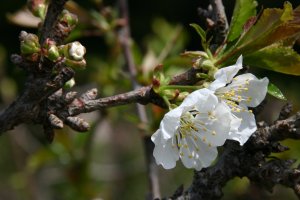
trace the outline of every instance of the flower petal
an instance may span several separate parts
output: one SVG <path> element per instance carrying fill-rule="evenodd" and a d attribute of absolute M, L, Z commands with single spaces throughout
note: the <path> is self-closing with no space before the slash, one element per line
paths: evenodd
<path fill-rule="evenodd" d="M 214 94 L 212 91 L 205 88 L 206 89 L 203 89 L 197 90 L 195 94 L 197 94 L 198 101 L 195 105 L 195 107 L 199 112 L 204 113 L 210 111 L 214 109 L 218 102 L 218 98 Z"/>
<path fill-rule="evenodd" d="M 203 168 L 206 167 L 210 166 L 212 163 L 216 158 L 218 153 L 216 147 L 210 147 L 200 141 L 197 144 L 198 149 L 196 149 L 196 146 L 191 144 L 189 145 L 189 149 L 182 147 L 181 150 L 182 154 L 183 152 L 183 156 L 181 156 L 181 160 L 182 160 L 184 166 L 188 168 L 193 168 L 199 171 Z M 194 142 L 190 139 L 192 138 L 187 138 L 187 143 L 191 143 Z"/>
<path fill-rule="evenodd" d="M 210 146 L 220 146 L 224 144 L 224 143 L 229 137 L 230 132 L 231 128 L 231 112 L 228 106 L 226 106 L 222 103 L 218 103 L 215 109 L 212 110 L 208 112 L 206 116 L 200 114 L 195 117 L 195 121 L 199 138 L 202 142 Z"/>
<path fill-rule="evenodd" d="M 160 124 L 159 130 L 160 128 L 161 132 L 163 141 L 169 139 L 173 137 L 176 130 L 180 124 L 180 118 L 182 114 L 184 108 L 180 106 L 166 113 Z"/>
<path fill-rule="evenodd" d="M 205 98 L 211 94 L 213 94 L 213 91 L 209 90 L 205 88 L 201 89 L 200 89 L 193 92 L 188 95 L 181 104 L 180 106 L 187 107 L 192 107 L 196 105 L 201 104 L 201 100 L 202 102 L 204 98 Z"/>
<path fill-rule="evenodd" d="M 248 111 L 247 107 L 243 105 L 240 106 L 244 109 L 244 111 L 238 112 L 233 112 L 233 116 L 234 115 L 239 118 L 242 119 L 241 124 L 239 127 L 240 128 L 236 131 L 233 131 L 230 136 L 230 139 L 238 141 L 241 144 L 239 145 L 243 145 L 249 138 L 257 129 L 257 127 L 255 117 L 253 113 Z"/>
<path fill-rule="evenodd" d="M 156 162 L 158 165 L 162 165 L 165 169 L 170 169 L 175 167 L 176 166 L 176 162 L 179 158 L 179 156 L 178 149 L 172 147 L 172 139 L 168 140 L 163 144 L 161 142 L 160 143 L 162 134 L 158 132 L 160 132 L 160 130 L 157 130 L 155 134 L 151 137 L 152 140 L 155 144 L 153 155 L 155 158 Z"/>
<path fill-rule="evenodd" d="M 227 84 L 231 82 L 233 78 L 242 67 L 242 54 L 238 59 L 236 63 L 234 65 L 222 68 L 217 71 L 214 76 L 215 80 L 215 81 L 212 82 L 208 88 L 213 91 L 221 87 L 223 87 Z"/>
<path fill-rule="evenodd" d="M 262 102 L 266 95 L 269 81 L 268 78 L 259 79 L 255 76 L 253 74 L 247 73 L 248 74 L 243 74 L 236 77 L 234 79 L 230 85 L 228 85 L 228 88 L 232 88 L 234 87 L 236 88 L 241 87 L 239 94 L 239 95 L 244 97 L 242 101 L 240 102 L 250 107 L 255 107 L 259 105 Z"/>

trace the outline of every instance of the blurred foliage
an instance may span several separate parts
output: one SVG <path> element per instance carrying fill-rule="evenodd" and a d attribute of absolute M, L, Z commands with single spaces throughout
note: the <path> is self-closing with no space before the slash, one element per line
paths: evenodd
<path fill-rule="evenodd" d="M 138 119 L 135 113 L 135 105 L 119 107 L 83 115 L 93 126 L 88 133 L 77 133 L 67 128 L 56 132 L 56 138 L 51 145 L 46 144 L 41 127 L 22 125 L 11 131 L 1 136 L 0 145 L 1 158 L 0 163 L 0 199 L 19 200 L 39 199 L 48 200 L 127 199 L 144 199 L 147 193 L 147 179 L 143 145 L 137 127 Z M 197 14 L 197 6 L 206 7 L 209 1 L 161 1 L 155 0 L 150 2 L 134 1 L 129 2 L 132 37 L 132 50 L 138 71 L 138 80 L 141 85 L 151 84 L 153 68 L 158 64 L 163 63 L 165 73 L 171 75 L 182 72 L 191 65 L 190 61 L 179 56 L 185 50 L 201 50 L 201 41 L 189 24 L 196 23 L 204 27 L 204 22 Z M 82 92 L 93 87 L 97 87 L 101 96 L 107 96 L 131 90 L 131 84 L 123 67 L 125 62 L 118 39 L 118 27 L 123 23 L 118 18 L 118 12 L 115 1 L 90 0 L 70 2 L 66 8 L 78 15 L 79 24 L 67 41 L 79 40 L 87 49 L 87 69 L 75 75 L 77 86 L 73 89 Z M 26 75 L 23 71 L 12 65 L 9 58 L 12 53 L 19 53 L 19 45 L 18 36 L 21 30 L 34 33 L 39 21 L 24 10 L 25 1 L 12 0 L 0 2 L 0 22 L 1 26 L 0 49 L 0 108 L 3 109 L 12 102 L 22 90 Z M 295 109 L 300 110 L 299 100 L 300 95 L 297 91 L 299 86 L 299 78 L 285 75 L 274 72 L 268 72 L 258 69 L 250 69 L 260 76 L 268 76 L 272 83 L 282 90 L 287 99 L 295 104 Z M 186 189 L 191 182 L 193 171 L 183 168 L 180 163 L 176 168 L 168 171 L 160 169 L 160 175 L 161 191 L 164 196 L 169 196 L 183 183 Z M 235 179 L 229 183 L 225 189 L 225 199 L 255 199 L 253 191 L 257 192 L 246 179 Z M 148 105 L 147 110 L 151 122 L 149 136 L 156 129 L 164 111 L 156 106 Z M 237 25 L 231 30 L 230 41 L 235 40 L 243 22 L 239 21 L 255 14 L 253 10 L 241 17 L 237 16 L 234 20 Z M 264 199 L 296 198 L 290 190 L 281 189 L 273 195 L 264 192 Z M 300 156 L 300 150 L 296 141 L 286 141 L 292 150 L 280 155 L 285 158 L 296 158 Z M 257 8 L 268 7 L 282 7 L 284 0 L 275 1 L 259 0 Z M 268 112 L 277 113 L 279 101 L 269 97 Z M 232 2 L 224 1 L 228 16 L 231 16 L 234 8 Z M 265 115 L 270 122 L 273 115 Z M 296 8 L 297 0 L 290 1 Z M 298 51 L 300 46 L 295 46 Z"/>

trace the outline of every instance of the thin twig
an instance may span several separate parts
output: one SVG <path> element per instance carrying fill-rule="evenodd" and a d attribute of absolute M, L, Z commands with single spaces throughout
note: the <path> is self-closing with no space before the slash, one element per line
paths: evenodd
<path fill-rule="evenodd" d="M 136 105 L 137 109 L 138 115 L 143 127 L 140 131 L 145 146 L 146 162 L 149 184 L 149 189 L 150 191 L 147 199 L 160 198 L 159 184 L 158 179 L 157 168 L 152 154 L 154 146 L 149 138 L 146 133 L 146 128 L 149 122 L 147 115 L 145 106 L 138 104 Z M 125 22 L 119 33 L 120 42 L 122 46 L 124 53 L 127 66 L 130 75 L 130 79 L 134 90 L 141 88 L 136 79 L 137 72 L 132 53 L 131 49 L 130 40 L 131 36 L 130 32 L 130 28 L 128 4 L 127 0 L 120 0 L 120 11 L 121 15 Z"/>

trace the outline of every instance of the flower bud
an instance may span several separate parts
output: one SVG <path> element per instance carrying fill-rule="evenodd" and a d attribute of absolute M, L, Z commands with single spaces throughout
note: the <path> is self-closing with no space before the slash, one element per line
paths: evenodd
<path fill-rule="evenodd" d="M 70 58 L 72 58 L 74 60 L 78 61 L 82 60 L 86 52 L 86 50 L 84 46 L 79 43 L 80 42 L 74 41 L 76 42 L 70 43 L 69 48 L 69 53 L 68 51 Z"/>
<path fill-rule="evenodd" d="M 71 13 L 67 10 L 63 10 L 60 16 L 59 17 L 59 23 L 62 23 L 63 22 L 65 26 L 66 26 L 66 25 L 72 29 L 77 25 L 78 21 L 78 20 L 77 16 Z"/>
<path fill-rule="evenodd" d="M 162 95 L 166 97 L 170 100 L 178 99 L 176 98 L 178 97 L 180 93 L 179 90 L 175 89 L 177 90 L 173 90 L 174 89 L 170 90 L 164 90 L 161 92 L 161 96 Z"/>
<path fill-rule="evenodd" d="M 78 61 L 80 61 L 84 59 L 85 58 L 83 58 L 86 52 L 86 50 L 84 46 L 82 45 L 77 41 L 64 45 L 60 46 L 59 49 L 60 53 L 64 55 L 67 58 L 71 60 Z"/>
<path fill-rule="evenodd" d="M 42 19 L 44 19 L 46 14 L 47 7 L 46 2 L 45 0 L 28 0 L 27 3 L 28 8 L 32 13 L 33 15 Z"/>
<path fill-rule="evenodd" d="M 60 56 L 57 46 L 53 45 L 48 49 L 48 51 L 46 57 L 50 60 L 54 62 L 56 62 L 60 57 Z"/>
<path fill-rule="evenodd" d="M 208 76 L 207 78 L 213 78 L 215 73 L 218 69 L 219 68 L 215 67 L 214 62 L 211 60 L 207 58 L 202 57 L 202 58 L 197 59 L 196 63 L 195 61 L 195 66 L 199 68 L 201 68 L 207 71 L 208 72 L 206 72 Z"/>
<path fill-rule="evenodd" d="M 196 60 L 195 64 L 198 68 L 202 68 L 206 70 L 210 70 L 211 68 L 215 68 L 214 63 L 209 59 L 201 57 L 202 58 L 197 59 L 197 62 Z"/>
<path fill-rule="evenodd" d="M 177 100 L 182 101 L 191 93 L 188 92 L 182 92 L 178 95 Z"/>
<path fill-rule="evenodd" d="M 53 62 L 56 62 L 61 56 L 60 57 L 60 52 L 57 46 L 56 47 L 56 43 L 55 41 L 48 38 L 47 38 L 43 45 L 43 53 L 45 56 L 46 57 Z"/>
<path fill-rule="evenodd" d="M 41 49 L 40 50 L 39 40 L 37 36 L 38 35 L 28 33 L 24 31 L 23 30 L 20 34 L 20 38 L 19 36 L 21 42 L 20 45 L 21 54 L 26 55 L 34 54 L 35 53 L 39 53 Z"/>
<path fill-rule="evenodd" d="M 64 84 L 64 88 L 67 89 L 69 89 L 73 87 L 76 83 L 75 84 L 75 80 L 76 79 L 72 78 Z"/>

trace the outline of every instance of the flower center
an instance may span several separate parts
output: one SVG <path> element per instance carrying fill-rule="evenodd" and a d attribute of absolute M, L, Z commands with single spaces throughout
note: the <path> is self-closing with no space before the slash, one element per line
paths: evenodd
<path fill-rule="evenodd" d="M 213 112 L 201 113 L 196 110 L 190 110 L 182 115 L 180 119 L 180 125 L 176 132 L 175 136 L 172 140 L 172 144 L 173 148 L 178 148 L 180 157 L 188 156 L 188 158 L 193 158 L 195 155 L 195 150 L 196 152 L 200 151 L 199 143 L 199 139 L 210 147 L 212 146 L 210 142 L 208 142 L 205 136 L 199 134 L 203 133 L 205 134 L 209 133 L 214 136 L 216 135 L 216 131 L 211 129 L 207 127 L 207 123 L 209 123 L 217 119 Z"/>
<path fill-rule="evenodd" d="M 228 85 L 226 88 L 227 89 L 223 88 L 221 90 L 217 90 L 216 93 L 217 96 L 225 101 L 228 106 L 230 107 L 233 112 L 248 112 L 252 113 L 252 111 L 250 110 L 248 110 L 240 106 L 239 103 L 243 101 L 244 102 L 250 103 L 252 101 L 252 97 L 245 94 L 249 89 L 249 79 L 246 79 L 244 83 L 239 85 L 235 84 Z"/>

